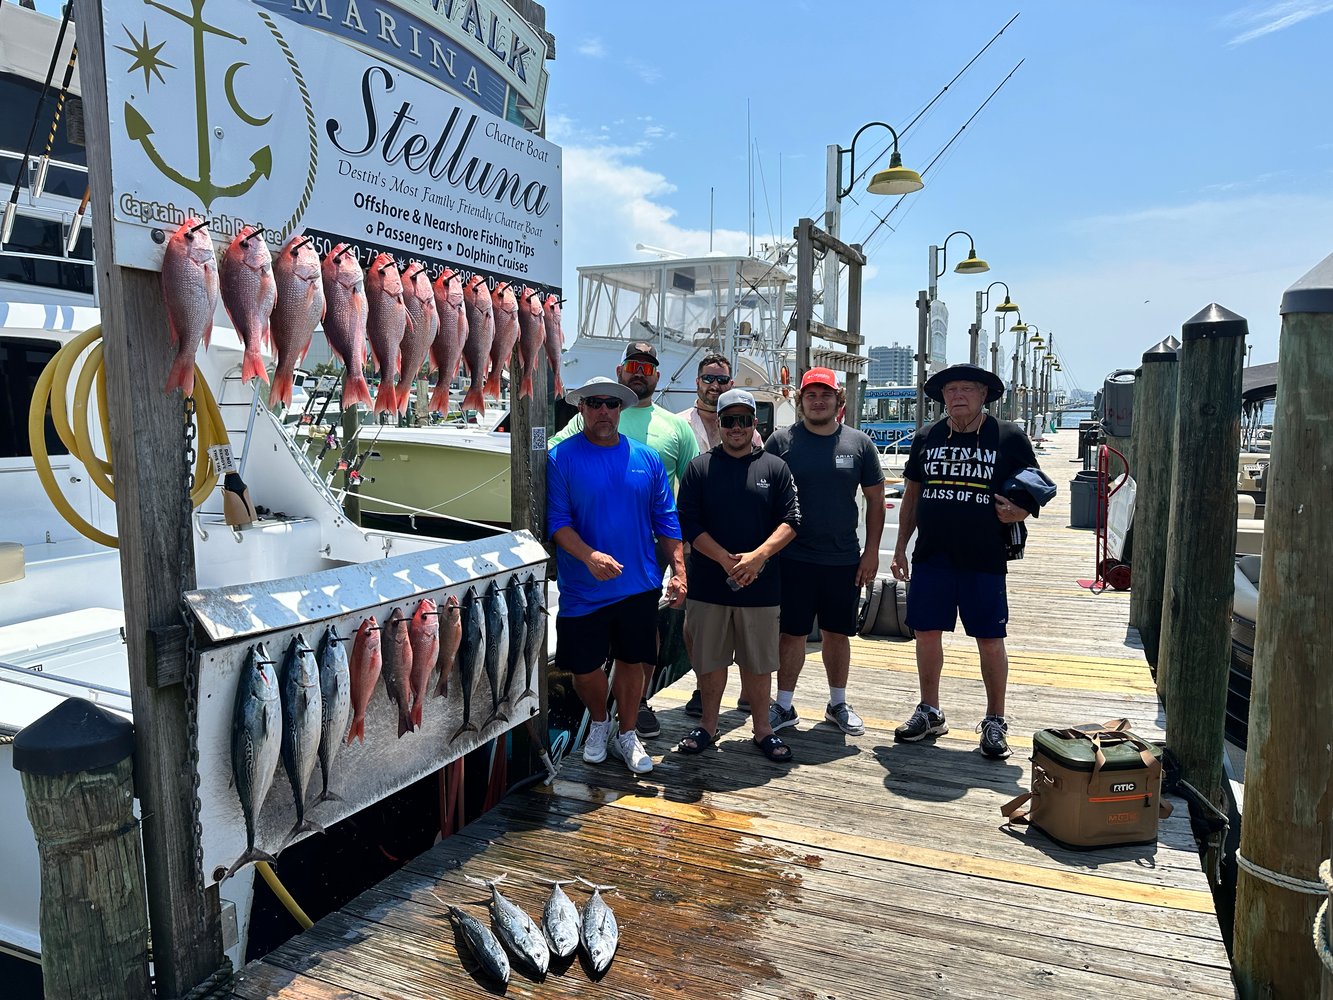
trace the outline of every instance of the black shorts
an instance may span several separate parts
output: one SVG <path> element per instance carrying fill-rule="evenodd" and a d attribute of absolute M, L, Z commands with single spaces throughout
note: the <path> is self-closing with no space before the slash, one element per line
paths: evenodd
<path fill-rule="evenodd" d="M 608 656 L 626 663 L 656 664 L 658 640 L 657 622 L 660 591 L 652 590 L 625 598 L 585 615 L 577 616 L 557 615 L 555 667 L 577 675 L 590 673 L 602 667 Z"/>
<path fill-rule="evenodd" d="M 780 630 L 783 635 L 809 636 L 817 616 L 821 630 L 849 636 L 855 633 L 859 591 L 855 581 L 859 563 L 831 566 L 783 558 L 780 563 L 782 588 L 780 612 Z"/>

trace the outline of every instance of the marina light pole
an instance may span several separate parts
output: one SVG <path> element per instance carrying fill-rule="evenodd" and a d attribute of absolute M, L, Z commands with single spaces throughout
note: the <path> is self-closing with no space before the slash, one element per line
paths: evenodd
<path fill-rule="evenodd" d="M 955 273 L 966 274 L 984 273 L 990 269 L 988 263 L 977 256 L 972 236 L 965 231 L 959 230 L 951 233 L 938 245 L 930 245 L 929 253 L 928 289 L 918 295 L 918 338 L 915 427 L 918 431 L 923 426 L 925 403 L 924 386 L 927 376 L 927 362 L 930 344 L 930 316 L 932 305 L 937 299 L 937 282 L 947 268 L 947 243 L 955 236 L 965 236 L 970 240 L 968 257 L 954 267 Z M 975 358 L 977 326 L 972 327 L 972 357 Z"/>
<path fill-rule="evenodd" d="M 1005 409 L 1010 420 L 1017 421 L 1019 412 L 1019 395 L 1021 383 L 1019 378 L 1021 345 L 1028 329 L 1023 322 L 1020 314 L 1015 324 L 1010 329 L 1015 334 L 1014 348 L 1011 359 L 1012 365 L 1009 400 Z"/>
<path fill-rule="evenodd" d="M 969 363 L 981 365 L 979 343 L 980 330 L 984 313 L 990 308 L 989 303 L 990 291 L 998 285 L 1004 287 L 1005 295 L 1003 302 L 995 306 L 995 312 L 1000 313 L 1019 312 L 1019 306 L 1011 301 L 1009 288 L 1004 281 L 993 281 L 984 291 L 980 290 L 976 292 L 976 321 L 970 329 Z M 994 360 L 991 368 L 994 370 Z"/>

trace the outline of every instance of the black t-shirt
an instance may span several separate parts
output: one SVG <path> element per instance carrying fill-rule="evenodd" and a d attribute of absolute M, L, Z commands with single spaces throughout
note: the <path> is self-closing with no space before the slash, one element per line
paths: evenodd
<path fill-rule="evenodd" d="M 796 529 L 802 519 L 794 481 L 786 462 L 758 448 L 743 458 L 732 457 L 720 445 L 692 459 L 681 481 L 677 505 L 684 539 L 691 543 L 704 532 L 730 553 L 749 552 L 760 546 L 784 521 Z M 769 607 L 779 605 L 781 594 L 779 560 L 772 559 L 754 582 L 734 592 L 727 584 L 727 575 L 720 564 L 692 548 L 688 570 L 689 597 L 694 600 L 735 607 Z"/>
<path fill-rule="evenodd" d="M 938 556 L 946 556 L 960 569 L 1005 574 L 1007 529 L 996 516 L 992 496 L 1010 475 L 1037 463 L 1030 441 L 1020 425 L 986 416 L 978 430 L 968 434 L 952 433 L 946 416 L 915 438 L 904 472 L 906 480 L 923 484 L 917 508 L 917 541 L 912 561 L 923 562 Z"/>

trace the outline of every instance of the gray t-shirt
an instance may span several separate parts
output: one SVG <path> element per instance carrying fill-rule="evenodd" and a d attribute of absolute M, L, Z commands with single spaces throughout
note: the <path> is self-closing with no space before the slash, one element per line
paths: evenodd
<path fill-rule="evenodd" d="M 871 438 L 859 430 L 841 424 L 832 435 L 817 435 L 799 423 L 774 431 L 765 444 L 765 450 L 782 458 L 790 467 L 799 495 L 802 518 L 796 537 L 781 553 L 782 557 L 823 565 L 848 565 L 860 562 L 861 551 L 857 536 L 858 514 L 856 496 L 858 490 L 882 483 L 884 478 L 877 451 Z"/>

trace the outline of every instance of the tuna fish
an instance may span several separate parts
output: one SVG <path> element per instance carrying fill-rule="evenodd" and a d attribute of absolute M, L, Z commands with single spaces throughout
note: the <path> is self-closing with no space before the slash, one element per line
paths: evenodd
<path fill-rule="evenodd" d="M 298 633 L 293 639 L 284 658 L 280 678 L 282 709 L 281 757 L 291 785 L 296 807 L 297 821 L 292 830 L 291 835 L 311 830 L 323 832 L 321 827 L 305 817 L 307 793 L 318 757 L 322 725 L 322 702 L 319 669 L 314 653 Z"/>
<path fill-rule="evenodd" d="M 440 627 L 438 663 L 440 678 L 436 692 L 437 696 L 448 695 L 448 680 L 456 663 L 462 637 L 462 618 L 458 600 L 452 593 L 439 611 Z"/>
<path fill-rule="evenodd" d="M 201 341 L 207 348 L 211 335 L 214 313 L 219 293 L 219 281 L 215 254 L 206 223 L 190 216 L 179 226 L 168 241 L 163 260 L 161 276 L 163 293 L 168 316 L 170 343 L 177 348 L 165 387 L 166 394 L 180 387 L 186 397 L 193 394 L 196 351 Z"/>
<path fill-rule="evenodd" d="M 387 695 L 397 708 L 399 737 L 412 730 L 410 711 L 411 700 L 412 647 L 408 629 L 409 621 L 398 607 L 394 607 L 383 625 L 382 645 L 384 678 Z"/>
<path fill-rule="evenodd" d="M 373 409 L 377 412 L 395 413 L 398 409 L 395 383 L 400 369 L 400 350 L 410 322 L 404 300 L 402 279 L 392 254 L 380 253 L 366 274 L 366 293 L 368 309 L 367 335 L 377 364 L 380 382 Z"/>
<path fill-rule="evenodd" d="M 518 316 L 520 332 L 518 343 L 522 372 L 519 394 L 532 399 L 534 390 L 533 383 L 545 340 L 545 323 L 541 296 L 538 291 L 529 287 L 524 287 L 518 301 L 519 309 Z"/>
<path fill-rule="evenodd" d="M 270 318 L 277 300 L 277 287 L 271 257 L 262 229 L 248 225 L 243 227 L 230 244 L 220 263 L 219 285 L 222 302 L 244 348 L 242 382 L 247 383 L 256 377 L 269 381 L 260 351 L 261 345 L 271 343 Z"/>
<path fill-rule="evenodd" d="M 301 235 L 292 238 L 279 252 L 272 265 L 277 297 L 269 328 L 269 346 L 277 354 L 278 362 L 270 395 L 270 405 L 279 402 L 290 405 L 294 369 L 309 348 L 315 328 L 325 317 L 325 291 L 321 278 L 321 267 L 318 255 L 308 237 Z"/>
<path fill-rule="evenodd" d="M 461 604 L 462 628 L 457 657 L 458 671 L 462 686 L 463 708 L 463 723 L 451 738 L 451 742 L 466 732 L 478 732 L 477 727 L 471 720 L 470 703 L 477 676 L 482 672 L 486 649 L 486 633 L 485 616 L 481 600 L 474 587 L 469 587 Z"/>
<path fill-rule="evenodd" d="M 463 299 L 462 277 L 451 269 L 445 269 L 436 280 L 433 289 L 439 321 L 439 328 L 430 350 L 433 365 L 438 371 L 437 382 L 428 407 L 432 412 L 448 413 L 450 384 L 458 373 L 463 347 L 468 335 L 467 317 Z"/>
<path fill-rule="evenodd" d="M 463 357 L 468 367 L 470 386 L 462 404 L 463 408 L 484 412 L 485 404 L 482 388 L 488 371 L 492 344 L 495 337 L 495 329 L 492 300 L 484 279 L 479 275 L 473 275 L 464 290 L 464 301 L 468 327 L 467 339 L 463 347 Z"/>
<path fill-rule="evenodd" d="M 448 911 L 450 919 L 461 933 L 472 955 L 486 973 L 501 983 L 507 985 L 510 977 L 510 967 L 507 955 L 495 935 L 478 920 L 457 907 L 450 905 Z"/>
<path fill-rule="evenodd" d="M 522 583 L 516 573 L 510 577 L 504 591 L 508 627 L 507 646 L 507 653 L 504 678 L 501 690 L 502 694 L 501 703 L 511 706 L 523 696 L 515 699 L 511 696 L 513 680 L 520 667 L 524 662 L 527 619 L 526 600 Z"/>
<path fill-rule="evenodd" d="M 350 246 L 340 243 L 326 257 L 322 266 L 322 283 L 327 302 L 324 330 L 331 349 L 342 361 L 346 368 L 341 406 L 346 410 L 359 403 L 371 406 L 371 398 L 363 370 L 368 313 L 364 273 Z"/>
<path fill-rule="evenodd" d="M 241 804 L 246 828 L 247 848 L 226 873 L 228 878 L 246 864 L 260 860 L 271 862 L 275 860 L 272 855 L 255 847 L 256 822 L 273 780 L 281 752 L 282 716 L 276 665 L 270 658 L 264 645 L 260 642 L 250 649 L 238 679 L 232 724 L 231 745 L 233 775 Z"/>
<path fill-rule="evenodd" d="M 500 893 L 496 885 L 504 879 L 503 875 L 493 880 L 472 880 L 488 886 L 491 892 L 491 905 L 492 927 L 496 936 L 508 949 L 511 953 L 539 976 L 544 976 L 548 970 L 550 959 L 550 950 L 542 931 L 523 910 Z"/>
<path fill-rule="evenodd" d="M 555 393 L 557 397 L 563 396 L 565 391 L 561 374 L 563 346 L 563 336 L 561 324 L 561 301 L 553 294 L 548 294 L 543 304 L 545 324 L 545 350 L 555 379 Z"/>
<path fill-rule="evenodd" d="M 368 703 L 381 674 L 382 667 L 381 632 L 373 616 L 364 619 L 360 624 L 356 634 L 350 659 L 350 688 L 353 717 L 346 739 L 347 744 L 358 738 L 364 743 L 364 724 Z"/>
<path fill-rule="evenodd" d="M 413 731 L 422 724 L 423 706 L 430 674 L 436 664 L 440 646 L 440 624 L 435 602 L 428 597 L 420 601 L 413 614 L 408 629 L 411 654 L 410 692 L 411 696 L 410 720 Z"/>
<path fill-rule="evenodd" d="M 551 891 L 543 910 L 543 931 L 552 953 L 557 957 L 566 958 L 574 954 L 579 944 L 580 919 L 575 905 L 561 887 L 569 881 L 548 880 L 551 885 Z"/>
<path fill-rule="evenodd" d="M 330 624 L 321 640 L 318 650 L 317 659 L 319 671 L 322 715 L 319 753 L 322 781 L 322 790 L 317 802 L 339 798 L 330 789 L 330 776 L 346 730 L 351 708 L 350 664 L 342 640 Z"/>
<path fill-rule="evenodd" d="M 518 698 L 535 696 L 534 688 L 539 671 L 543 641 L 546 637 L 546 618 L 548 613 L 545 606 L 544 583 L 533 574 L 529 574 L 525 586 L 526 611 L 527 615 L 525 638 L 525 659 L 527 667 L 526 689 Z"/>
<path fill-rule="evenodd" d="M 592 889 L 592 895 L 580 914 L 579 938 L 595 974 L 600 974 L 608 967 L 618 946 L 618 925 L 613 912 L 601 895 L 601 890 L 612 891 L 614 886 L 595 885 L 581 878 L 579 880 Z"/>
<path fill-rule="evenodd" d="M 498 401 L 501 391 L 502 370 L 509 367 L 511 384 L 513 382 L 512 359 L 514 349 L 519 337 L 518 302 L 511 283 L 502 282 L 492 291 L 492 300 L 495 331 L 490 353 L 490 368 L 483 392 Z"/>
<path fill-rule="evenodd" d="M 413 260 L 402 274 L 403 293 L 409 321 L 403 342 L 400 368 L 401 374 L 396 389 L 399 413 L 405 412 L 411 397 L 412 384 L 426 360 L 439 328 L 439 318 L 430 282 L 423 265 Z"/>
<path fill-rule="evenodd" d="M 508 659 L 509 640 L 507 622 L 508 615 L 503 593 L 496 582 L 492 580 L 487 589 L 484 604 L 486 636 L 486 647 L 484 655 L 484 667 L 491 687 L 493 708 L 490 716 L 482 726 L 488 725 L 495 720 L 508 721 L 508 716 L 500 710 L 501 700 L 500 686 L 502 673 Z"/>

